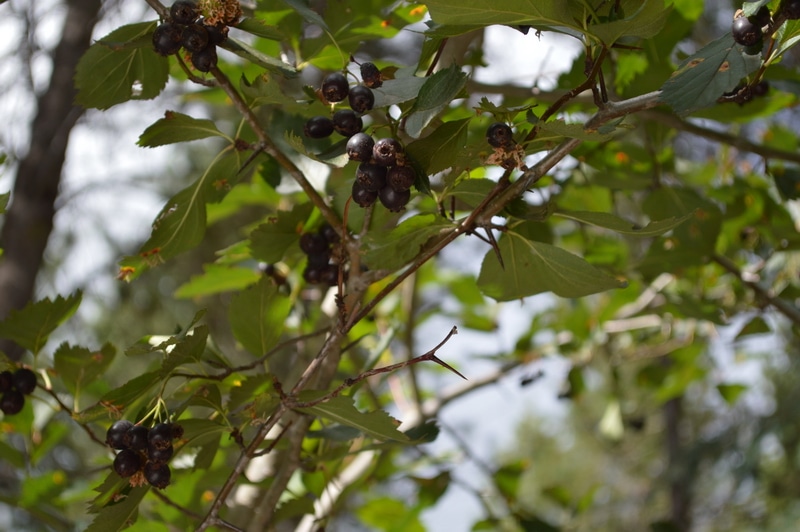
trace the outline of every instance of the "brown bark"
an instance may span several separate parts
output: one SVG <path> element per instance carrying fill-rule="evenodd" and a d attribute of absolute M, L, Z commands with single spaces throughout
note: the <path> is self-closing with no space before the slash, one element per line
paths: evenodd
<path fill-rule="evenodd" d="M 101 7 L 101 0 L 66 0 L 67 10 L 61 38 L 53 53 L 53 70 L 48 89 L 38 98 L 37 113 L 32 125 L 29 151 L 19 164 L 11 201 L 0 236 L 3 252 L 0 262 L 0 319 L 6 317 L 11 310 L 24 307 L 33 297 L 36 277 L 41 266 L 46 245 L 53 226 L 54 203 L 57 196 L 70 133 L 84 109 L 73 104 L 74 98 L 73 75 L 79 59 L 91 44 L 91 35 Z M 23 353 L 20 348 L 8 340 L 0 339 L 0 349 L 13 359 L 19 359 Z"/>

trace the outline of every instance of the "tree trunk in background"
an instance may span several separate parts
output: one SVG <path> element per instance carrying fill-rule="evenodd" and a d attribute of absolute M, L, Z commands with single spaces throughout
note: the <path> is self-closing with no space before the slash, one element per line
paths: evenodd
<path fill-rule="evenodd" d="M 102 0 L 68 0 L 66 4 L 68 8 L 61 38 L 53 54 L 53 71 L 48 89 L 38 98 L 37 113 L 32 125 L 29 151 L 19 164 L 11 201 L 0 236 L 3 253 L 0 262 L 0 319 L 6 317 L 11 310 L 24 307 L 33 297 L 36 276 L 42 264 L 44 251 L 53 226 L 54 204 L 57 194 L 70 133 L 84 109 L 73 104 L 74 97 L 73 76 L 78 61 L 91 44 L 91 35 L 99 13 Z M 22 354 L 21 348 L 8 340 L 0 339 L 0 349 L 13 359 L 18 360 Z"/>
<path fill-rule="evenodd" d="M 680 434 L 680 425 L 682 414 L 682 399 L 680 396 L 670 400 L 664 405 L 664 409 L 670 481 L 671 521 L 676 530 L 684 531 L 690 529 L 691 481 L 693 474 L 688 468 L 683 452 Z"/>

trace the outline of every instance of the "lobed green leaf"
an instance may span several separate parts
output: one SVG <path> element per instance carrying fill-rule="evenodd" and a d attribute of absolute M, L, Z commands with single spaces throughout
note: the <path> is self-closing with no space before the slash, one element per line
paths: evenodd
<path fill-rule="evenodd" d="M 77 310 L 82 297 L 82 293 L 78 292 L 66 298 L 58 296 L 53 300 L 46 298 L 42 300 L 28 303 L 24 308 L 17 310 L 12 310 L 9 314 L 0 324 L 0 337 L 12 340 L 22 347 L 36 354 L 40 351 L 47 341 L 51 333 Z"/>

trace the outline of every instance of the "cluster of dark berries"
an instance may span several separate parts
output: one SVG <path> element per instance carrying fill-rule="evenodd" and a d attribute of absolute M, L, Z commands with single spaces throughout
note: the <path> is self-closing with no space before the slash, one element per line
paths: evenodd
<path fill-rule="evenodd" d="M 29 395 L 34 391 L 37 381 L 36 374 L 28 368 L 21 368 L 13 372 L 7 370 L 0 372 L 0 393 L 2 393 L 0 400 L 0 409 L 6 415 L 13 415 L 19 413 L 24 406 L 24 396 Z"/>
<path fill-rule="evenodd" d="M 346 146 L 346 152 L 350 160 L 359 162 L 352 190 L 353 202 L 364 208 L 371 206 L 378 200 L 390 211 L 399 213 L 410 201 L 410 189 L 417 177 L 414 168 L 407 163 L 405 152 L 399 141 L 393 138 L 385 138 L 374 141 L 370 135 L 360 132 L 349 139 Z"/>
<path fill-rule="evenodd" d="M 174 3 L 170 9 L 170 18 L 157 27 L 153 35 L 153 43 L 156 51 L 163 56 L 174 54 L 183 48 L 190 54 L 192 65 L 201 72 L 209 72 L 217 63 L 217 57 L 216 46 L 224 42 L 227 37 L 228 28 L 224 25 L 213 25 L 205 24 L 194 2 L 181 0 Z"/>
<path fill-rule="evenodd" d="M 313 117 L 306 122 L 304 129 L 304 134 L 309 137 L 318 139 L 328 137 L 335 131 L 344 137 L 351 137 L 362 130 L 363 126 L 361 115 L 372 110 L 375 100 L 372 88 L 380 87 L 382 83 L 380 72 L 374 64 L 366 62 L 360 65 L 363 83 L 350 86 L 344 74 L 337 72 L 327 75 L 322 82 L 319 93 L 325 103 L 338 103 L 347 100 L 351 109 L 341 109 L 334 112 L 332 117 L 320 116 Z"/>
<path fill-rule="evenodd" d="M 173 456 L 173 440 L 181 438 L 183 434 L 183 429 L 180 425 L 172 423 L 160 423 L 149 429 L 126 420 L 120 420 L 111 425 L 106 434 L 106 442 L 111 448 L 119 451 L 114 459 L 113 466 L 115 472 L 124 478 L 131 477 L 131 485 L 142 485 L 145 481 L 152 486 L 161 489 L 165 488 L 170 482 L 171 474 L 168 462 Z"/>
<path fill-rule="evenodd" d="M 340 238 L 331 225 L 325 224 L 316 232 L 302 233 L 300 240 L 300 248 L 308 256 L 307 265 L 303 273 L 304 280 L 311 284 L 321 284 L 329 286 L 337 286 L 339 275 L 339 266 L 337 258 L 333 252 L 333 246 L 339 242 Z"/>
<path fill-rule="evenodd" d="M 740 9 L 735 15 L 732 27 L 732 36 L 737 43 L 747 48 L 748 53 L 758 53 L 761 49 L 764 37 L 773 33 L 787 20 L 795 20 L 800 19 L 800 0 L 783 0 L 774 14 L 774 16 L 766 6 L 762 6 L 755 14 L 746 18 Z"/>

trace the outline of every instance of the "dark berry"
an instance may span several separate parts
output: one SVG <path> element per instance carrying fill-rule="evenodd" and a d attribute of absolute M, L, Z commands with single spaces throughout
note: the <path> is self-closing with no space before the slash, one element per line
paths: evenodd
<path fill-rule="evenodd" d="M 24 406 L 24 397 L 22 393 L 17 390 L 12 389 L 5 392 L 0 399 L 0 410 L 6 415 L 14 415 L 20 412 Z"/>
<path fill-rule="evenodd" d="M 393 166 L 397 164 L 401 165 L 404 164 L 404 151 L 399 141 L 393 138 L 386 138 L 377 140 L 373 148 L 373 157 L 375 164 L 383 166 Z"/>
<path fill-rule="evenodd" d="M 800 19 L 800 0 L 784 0 L 780 5 L 778 12 L 783 14 L 787 19 L 791 20 L 795 20 Z"/>
<path fill-rule="evenodd" d="M 763 80 L 758 83 L 752 87 L 752 92 L 753 96 L 764 96 L 768 93 L 769 89 L 769 82 Z"/>
<path fill-rule="evenodd" d="M 153 44 L 156 52 L 163 56 L 171 55 L 179 51 L 182 45 L 182 28 L 176 24 L 168 23 L 163 23 L 156 28 L 153 34 Z"/>
<path fill-rule="evenodd" d="M 141 425 L 133 425 L 127 432 L 127 443 L 129 448 L 136 451 L 145 451 L 148 447 L 148 435 L 149 431 L 148 428 Z"/>
<path fill-rule="evenodd" d="M 358 167 L 356 173 L 356 180 L 361 186 L 370 191 L 376 192 L 385 186 L 387 171 L 386 167 L 376 165 L 368 163 L 361 163 Z"/>
<path fill-rule="evenodd" d="M 410 190 L 407 189 L 402 191 L 396 190 L 390 186 L 386 186 L 379 191 L 379 198 L 381 203 L 391 212 L 401 212 L 410 200 Z"/>
<path fill-rule="evenodd" d="M 375 203 L 378 197 L 378 193 L 367 189 L 357 180 L 355 180 L 352 189 L 352 197 L 354 202 L 363 208 L 367 208 Z"/>
<path fill-rule="evenodd" d="M 13 375 L 11 371 L 7 370 L 0 372 L 0 393 L 3 393 L 9 390 L 13 387 Z"/>
<path fill-rule="evenodd" d="M 328 102 L 334 103 L 342 101 L 348 97 L 349 89 L 349 85 L 345 76 L 338 72 L 330 74 L 323 79 L 321 87 L 321 90 L 324 97 Z"/>
<path fill-rule="evenodd" d="M 216 47 L 212 45 L 205 48 L 205 49 L 192 53 L 191 58 L 191 62 L 198 71 L 205 72 L 211 71 L 217 64 L 218 58 L 217 56 Z"/>
<path fill-rule="evenodd" d="M 331 286 L 335 286 L 338 284 L 339 272 L 338 265 L 330 264 L 321 270 L 319 280 L 320 284 Z"/>
<path fill-rule="evenodd" d="M 760 27 L 762 28 L 771 22 L 771 15 L 770 11 L 766 6 L 762 6 L 756 14 L 750 17 L 749 16 L 750 20 Z"/>
<path fill-rule="evenodd" d="M 333 122 L 330 118 L 322 116 L 316 116 L 309 119 L 304 126 L 304 134 L 308 137 L 318 139 L 330 136 L 334 130 L 334 126 Z"/>
<path fill-rule="evenodd" d="M 204 24 L 203 26 L 206 30 L 208 32 L 209 42 L 214 45 L 218 45 L 223 43 L 227 39 L 228 35 L 228 28 L 225 26 L 218 26 L 206 25 Z"/>
<path fill-rule="evenodd" d="M 301 235 L 300 242 L 300 247 L 302 251 L 308 255 L 312 255 L 322 253 L 328 250 L 329 244 L 327 240 L 323 235 L 316 233 L 305 233 Z"/>
<path fill-rule="evenodd" d="M 329 263 L 330 259 L 330 252 L 327 248 L 326 250 L 308 255 L 307 259 L 307 263 L 309 267 L 318 268 L 324 267 Z"/>
<path fill-rule="evenodd" d="M 20 392 L 25 395 L 31 394 L 35 389 L 37 381 L 36 374 L 32 370 L 25 368 L 21 368 L 16 370 L 13 376 L 13 386 Z"/>
<path fill-rule="evenodd" d="M 361 75 L 364 85 L 370 88 L 379 88 L 382 84 L 382 79 L 380 71 L 377 66 L 370 62 L 365 62 L 360 65 L 360 69 Z"/>
<path fill-rule="evenodd" d="M 389 186 L 399 191 L 410 189 L 416 178 L 416 172 L 409 166 L 395 166 L 390 168 L 387 173 L 387 182 Z"/>
<path fill-rule="evenodd" d="M 181 0 L 181 1 L 174 2 L 170 8 L 170 16 L 173 22 L 181 24 L 191 24 L 198 18 L 199 14 L 196 6 L 194 2 Z"/>
<path fill-rule="evenodd" d="M 374 94 L 371 89 L 363 85 L 358 85 L 351 88 L 349 92 L 348 99 L 351 108 L 358 113 L 364 113 L 370 111 L 373 107 L 375 100 Z"/>
<path fill-rule="evenodd" d="M 374 142 L 371 136 L 363 132 L 359 132 L 352 136 L 351 136 L 346 145 L 346 152 L 350 160 L 364 162 L 369 162 L 372 157 Z"/>
<path fill-rule="evenodd" d="M 322 270 L 322 267 L 316 267 L 309 265 L 303 270 L 303 277 L 306 282 L 310 284 L 319 284 Z"/>
<path fill-rule="evenodd" d="M 184 429 L 181 425 L 176 423 L 172 423 L 171 425 L 172 431 L 172 438 L 175 440 L 180 439 L 183 437 L 184 433 Z"/>
<path fill-rule="evenodd" d="M 333 116 L 333 125 L 336 132 L 346 137 L 350 137 L 361 131 L 363 124 L 362 120 L 353 110 L 344 109 L 335 112 Z"/>
<path fill-rule="evenodd" d="M 154 447 L 158 449 L 163 449 L 172 445 L 172 428 L 170 423 L 159 423 L 150 429 L 148 435 L 148 442 L 150 447 Z"/>
<path fill-rule="evenodd" d="M 498 122 L 490 125 L 486 133 L 486 137 L 489 144 L 493 147 L 497 148 L 513 146 L 514 142 L 512 129 L 507 124 Z"/>
<path fill-rule="evenodd" d="M 113 468 L 118 475 L 124 478 L 130 477 L 141 470 L 143 463 L 140 455 L 138 452 L 128 449 L 123 449 L 116 456 L 113 463 Z"/>
<path fill-rule="evenodd" d="M 330 244 L 337 244 L 340 240 L 340 236 L 330 224 L 326 223 L 320 228 L 319 232 L 327 241 Z"/>
<path fill-rule="evenodd" d="M 165 464 L 149 462 L 145 465 L 144 472 L 145 478 L 150 485 L 158 489 L 162 489 L 169 485 L 170 481 L 171 473 L 169 466 Z"/>
<path fill-rule="evenodd" d="M 742 16 L 734 20 L 732 28 L 732 34 L 735 41 L 744 46 L 753 46 L 762 40 L 762 32 L 761 27 L 754 23 L 747 17 Z"/>
<path fill-rule="evenodd" d="M 147 451 L 147 457 L 150 462 L 161 463 L 161 464 L 166 463 L 171 459 L 174 453 L 174 448 L 171 444 L 167 447 L 163 448 L 158 448 L 150 446 Z"/>
<path fill-rule="evenodd" d="M 106 436 L 106 443 L 111 447 L 118 450 L 125 449 L 129 447 L 127 436 L 128 431 L 133 427 L 133 423 L 127 420 L 118 420 L 109 427 Z"/>
<path fill-rule="evenodd" d="M 190 52 L 199 52 L 206 49 L 208 47 L 210 39 L 208 31 L 205 26 L 198 24 L 190 24 L 183 29 L 182 38 L 183 47 Z"/>

